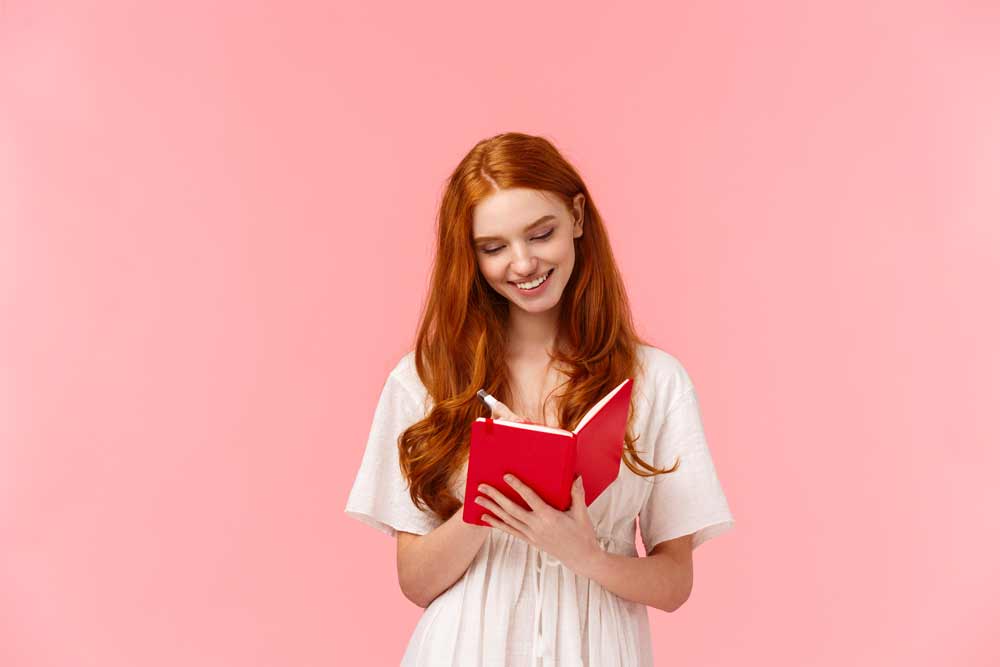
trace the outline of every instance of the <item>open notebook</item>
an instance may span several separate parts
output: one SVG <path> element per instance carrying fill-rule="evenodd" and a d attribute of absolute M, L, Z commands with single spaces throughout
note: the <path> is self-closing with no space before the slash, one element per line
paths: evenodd
<path fill-rule="evenodd" d="M 633 383 L 629 377 L 608 393 L 587 412 L 572 431 L 499 419 L 478 418 L 472 425 L 463 517 L 465 522 L 478 525 L 489 525 L 480 518 L 489 510 L 474 502 L 481 482 L 490 485 L 524 508 L 530 510 L 526 502 L 503 479 L 504 474 L 510 473 L 533 489 L 548 504 L 564 512 L 570 507 L 572 484 L 577 475 L 582 475 L 586 502 L 588 506 L 618 477 Z"/>

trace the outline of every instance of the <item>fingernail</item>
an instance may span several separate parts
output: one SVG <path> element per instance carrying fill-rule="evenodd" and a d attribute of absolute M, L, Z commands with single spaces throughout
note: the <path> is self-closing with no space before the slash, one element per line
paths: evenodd
<path fill-rule="evenodd" d="M 486 493 L 486 488 L 484 484 L 483 486 L 482 484 L 478 486 L 478 491 Z"/>
<path fill-rule="evenodd" d="M 505 474 L 503 478 L 506 482 L 510 483 L 509 482 L 513 481 L 513 476 L 508 474 L 506 476 Z"/>

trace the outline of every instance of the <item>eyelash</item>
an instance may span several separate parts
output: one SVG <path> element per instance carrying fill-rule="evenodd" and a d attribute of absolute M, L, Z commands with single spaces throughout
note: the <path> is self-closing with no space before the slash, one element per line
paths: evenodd
<path fill-rule="evenodd" d="M 554 229 L 550 229 L 549 231 L 542 235 L 532 238 L 532 240 L 543 240 L 547 239 L 554 233 Z M 485 247 L 482 251 L 486 254 L 493 255 L 504 247 L 499 245 L 499 247 L 487 249 Z"/>

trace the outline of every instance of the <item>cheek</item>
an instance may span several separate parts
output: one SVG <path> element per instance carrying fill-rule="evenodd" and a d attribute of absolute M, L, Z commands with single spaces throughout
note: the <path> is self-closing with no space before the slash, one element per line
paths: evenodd
<path fill-rule="evenodd" d="M 494 283 L 503 282 L 503 275 L 502 271 L 494 262 L 479 260 L 478 265 L 480 272 L 489 283 Z"/>
<path fill-rule="evenodd" d="M 558 253 L 558 261 L 562 264 L 570 264 L 574 262 L 575 256 L 575 247 L 571 242 L 560 247 Z"/>

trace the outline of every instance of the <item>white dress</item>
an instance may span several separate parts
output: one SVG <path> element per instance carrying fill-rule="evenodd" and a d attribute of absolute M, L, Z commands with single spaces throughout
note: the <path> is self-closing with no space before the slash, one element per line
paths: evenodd
<path fill-rule="evenodd" d="M 408 666 L 532 666 L 644 667 L 654 665 L 646 605 L 616 596 L 593 581 L 576 574 L 538 549 L 493 527 L 489 535 L 463 576 L 428 605 L 415 628 L 400 664 Z M 735 526 L 705 439 L 696 394 L 689 375 L 676 358 L 654 346 L 639 346 L 640 369 L 634 380 L 636 446 L 643 460 L 668 469 L 679 455 L 681 464 L 675 472 L 650 478 L 638 477 L 622 462 L 618 478 L 587 508 L 601 544 L 606 550 L 635 557 L 635 519 L 647 552 L 660 542 L 693 533 L 693 548 Z M 415 369 L 413 350 L 399 361 L 386 380 L 377 405 L 366 449 L 346 506 L 347 514 L 394 537 L 398 530 L 425 535 L 443 522 L 437 516 L 414 507 L 398 465 L 397 438 L 430 410 L 431 400 Z M 457 497 L 464 501 L 464 475 L 453 487 Z"/>

